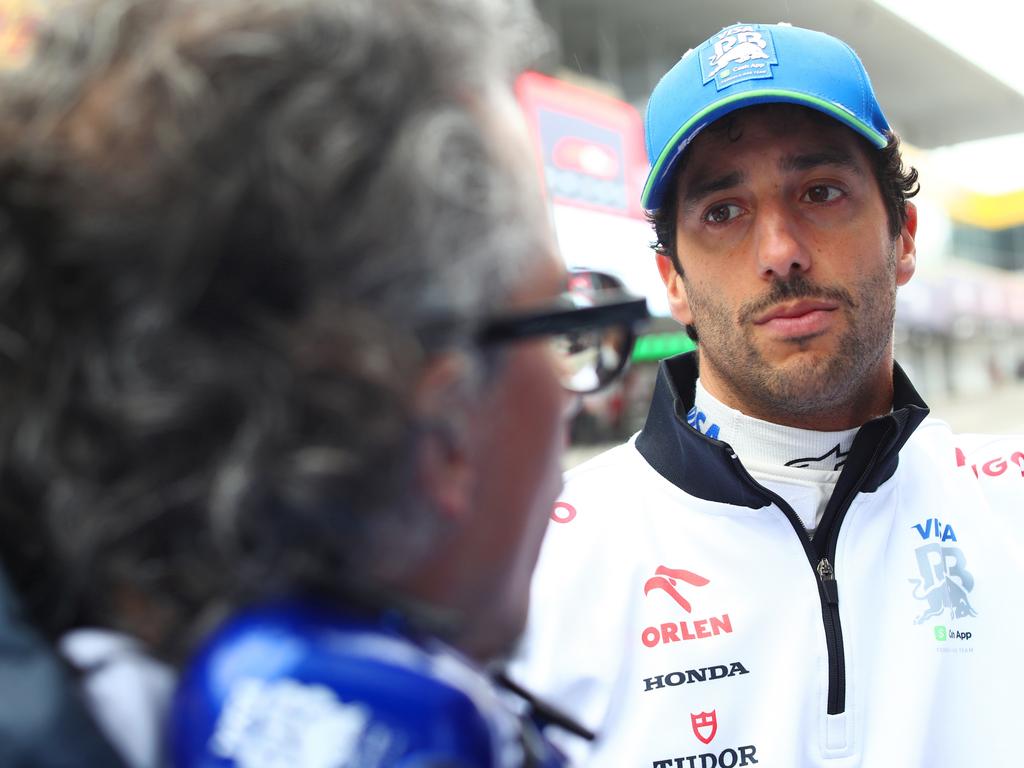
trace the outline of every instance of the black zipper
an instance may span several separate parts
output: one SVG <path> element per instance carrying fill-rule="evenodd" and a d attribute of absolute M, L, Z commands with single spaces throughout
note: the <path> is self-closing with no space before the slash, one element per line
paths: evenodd
<path fill-rule="evenodd" d="M 845 690 L 846 686 L 845 665 L 845 656 L 838 602 L 838 588 L 832 563 L 827 556 L 820 558 L 815 567 L 819 582 L 819 593 L 823 597 L 822 612 L 829 657 L 829 680 L 827 706 L 827 713 L 831 715 L 839 714 L 845 711 Z"/>
<path fill-rule="evenodd" d="M 845 712 L 846 677 L 844 648 L 839 610 L 838 585 L 835 576 L 836 551 L 840 527 L 850 505 L 861 489 L 890 441 L 891 426 L 874 442 L 875 448 L 856 481 L 834 508 L 836 496 L 829 500 L 821 524 L 813 541 L 804 524 L 785 500 L 753 479 L 734 452 L 730 456 L 741 477 L 760 494 L 778 506 L 797 531 L 803 534 L 800 538 L 817 581 L 828 654 L 829 670 L 827 713 L 833 715 Z"/>
<path fill-rule="evenodd" d="M 842 638 L 838 599 L 838 586 L 835 575 L 836 552 L 840 527 L 847 511 L 875 467 L 889 441 L 890 429 L 886 429 L 879 440 L 875 441 L 875 448 L 854 484 L 842 498 L 831 514 L 829 509 L 836 498 L 830 499 L 822 519 L 823 526 L 818 540 L 823 545 L 816 549 L 818 564 L 816 568 L 822 593 L 825 598 L 823 613 L 827 637 L 829 632 L 829 622 L 833 624 L 836 647 L 836 669 L 833 671 L 831 649 L 829 681 L 828 714 L 838 714 L 845 711 L 845 653 Z"/>
<path fill-rule="evenodd" d="M 845 658 L 838 604 L 838 590 L 834 569 L 835 548 L 839 528 L 838 524 L 856 493 L 855 489 L 834 520 L 826 536 L 830 541 L 827 554 L 819 554 L 805 525 L 789 504 L 781 496 L 756 482 L 750 475 L 734 452 L 731 457 L 739 474 L 748 484 L 780 509 L 799 535 L 809 563 L 814 572 L 819 593 L 828 659 L 828 682 L 827 713 L 831 715 L 845 712 Z M 867 475 L 866 471 L 855 487 L 859 489 Z"/>

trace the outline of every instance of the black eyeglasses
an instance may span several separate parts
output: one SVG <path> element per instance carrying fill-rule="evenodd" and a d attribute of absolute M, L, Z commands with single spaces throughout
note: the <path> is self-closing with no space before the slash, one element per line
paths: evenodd
<path fill-rule="evenodd" d="M 627 293 L 620 281 L 608 274 L 589 270 L 580 270 L 570 273 L 567 291 L 559 296 L 552 304 L 538 310 L 513 313 L 486 319 L 476 328 L 475 339 L 481 345 L 497 344 L 549 335 L 558 362 L 560 381 L 565 389 L 580 394 L 596 392 L 615 380 L 627 367 L 635 341 L 637 324 L 649 318 L 646 300 Z"/>

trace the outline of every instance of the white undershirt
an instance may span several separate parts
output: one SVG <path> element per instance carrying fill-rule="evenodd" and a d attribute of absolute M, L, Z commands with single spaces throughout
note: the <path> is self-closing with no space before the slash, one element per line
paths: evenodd
<path fill-rule="evenodd" d="M 706 435 L 728 443 L 754 479 L 786 500 L 812 535 L 819 523 L 833 491 L 858 428 L 832 432 L 808 430 L 784 426 L 748 416 L 724 404 L 708 393 L 698 378 L 694 406 L 686 417 L 690 425 Z"/>
<path fill-rule="evenodd" d="M 86 704 L 98 726 L 129 768 L 161 768 L 164 764 L 164 728 L 175 684 L 175 675 L 170 667 L 148 656 L 139 642 L 125 635 L 104 629 L 78 628 L 63 636 L 59 642 L 60 653 L 83 673 L 80 683 Z"/>

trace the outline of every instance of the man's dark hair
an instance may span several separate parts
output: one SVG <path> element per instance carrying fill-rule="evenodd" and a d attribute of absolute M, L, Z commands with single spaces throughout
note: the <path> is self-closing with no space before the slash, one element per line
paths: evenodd
<path fill-rule="evenodd" d="M 429 547 L 440 523 L 417 496 L 414 456 L 425 426 L 415 417 L 411 386 L 426 360 L 417 331 L 443 314 L 473 317 L 505 302 L 547 247 L 537 227 L 524 226 L 524 183 L 512 162 L 498 160 L 488 100 L 495 83 L 510 83 L 518 64 L 515 44 L 544 37 L 530 12 L 486 0 L 92 0 L 62 8 L 42 25 L 32 58 L 18 71 L 0 73 L 0 558 L 38 624 L 51 638 L 76 625 L 95 624 L 138 633 L 171 658 L 234 601 L 292 591 L 370 589 L 382 571 L 401 572 Z M 446 415 L 455 421 L 484 389 L 475 351 L 467 347 L 465 393 Z"/>
<path fill-rule="evenodd" d="M 896 239 L 907 220 L 907 201 L 919 192 L 918 172 L 915 168 L 905 166 L 900 149 L 900 140 L 892 132 L 884 149 L 878 149 L 861 136 L 857 135 L 872 163 L 871 167 L 878 186 L 887 215 L 890 236 Z M 668 257 L 679 274 L 684 274 L 676 249 L 677 181 L 687 159 L 685 153 L 672 176 L 667 182 L 667 190 L 660 208 L 648 214 L 648 218 L 654 229 L 656 240 L 652 246 L 657 253 Z M 691 325 L 686 325 L 686 331 L 692 340 L 697 341 L 697 330 Z M 728 131 L 730 120 L 722 120 L 722 129 Z M 808 112 L 817 118 L 818 113 Z M 822 116 L 822 120 L 830 119 Z"/>

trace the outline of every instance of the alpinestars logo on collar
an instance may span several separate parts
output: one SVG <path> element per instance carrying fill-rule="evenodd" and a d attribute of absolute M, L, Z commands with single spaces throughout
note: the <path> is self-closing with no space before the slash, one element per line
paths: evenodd
<path fill-rule="evenodd" d="M 843 468 L 850 451 L 842 452 L 838 442 L 831 450 L 819 457 L 809 457 L 796 459 L 786 462 L 785 466 L 799 468 L 810 468 L 837 471 Z M 828 464 L 834 464 L 830 468 Z"/>

